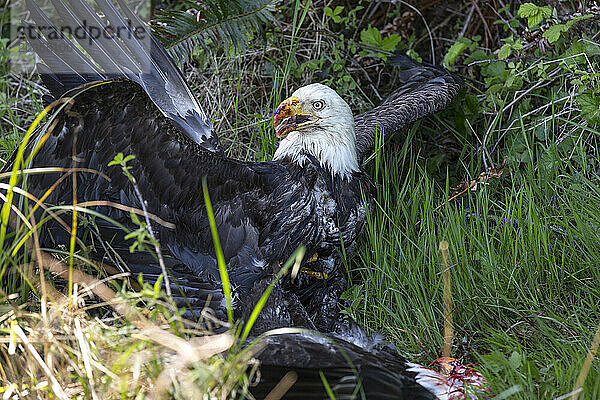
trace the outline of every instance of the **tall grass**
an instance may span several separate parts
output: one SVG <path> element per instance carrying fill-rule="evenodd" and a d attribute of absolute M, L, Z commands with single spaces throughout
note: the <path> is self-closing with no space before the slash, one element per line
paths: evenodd
<path fill-rule="evenodd" d="M 596 171 L 579 167 L 575 160 L 586 155 L 583 147 L 569 158 L 557 151 L 553 153 L 558 167 L 541 172 L 534 162 L 524 167 L 510 161 L 502 176 L 450 202 L 450 172 L 432 174 L 419 156 L 419 141 L 412 139 L 414 128 L 406 141 L 396 140 L 386 144 L 385 149 L 369 167 L 377 184 L 376 204 L 356 256 L 352 258 L 349 271 L 353 286 L 346 295 L 352 299 L 351 314 L 366 325 L 383 331 L 397 343 L 400 351 L 423 362 L 434 359 L 440 354 L 443 343 L 443 295 L 438 246 L 441 240 L 448 241 L 453 285 L 453 317 L 456 331 L 453 354 L 467 362 L 478 362 L 496 394 L 510 389 L 510 398 L 550 398 L 568 393 L 572 390 L 600 318 L 600 230 L 600 177 Z M 594 399 L 600 395 L 600 376 L 596 359 L 584 387 L 584 398 Z M 477 164 L 464 169 L 465 179 L 469 178 L 468 171 L 477 171 Z"/>

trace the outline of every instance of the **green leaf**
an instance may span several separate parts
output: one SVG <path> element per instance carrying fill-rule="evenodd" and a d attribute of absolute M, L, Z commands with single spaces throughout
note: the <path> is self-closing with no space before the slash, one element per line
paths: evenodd
<path fill-rule="evenodd" d="M 543 19 L 551 16 L 553 11 L 552 7 L 546 6 L 540 7 L 532 3 L 525 3 L 520 6 L 518 12 L 518 16 L 522 18 L 527 18 L 528 27 L 532 28 L 538 25 Z"/>
<path fill-rule="evenodd" d="M 479 61 L 486 60 L 490 59 L 490 57 L 485 51 L 481 49 L 476 49 L 478 50 L 473 51 L 468 57 L 464 59 L 464 64 L 467 65 L 474 61 Z"/>
<path fill-rule="evenodd" d="M 522 358 L 518 351 L 512 351 L 511 354 L 508 359 L 510 367 L 515 368 L 515 369 L 520 367 L 522 363 Z"/>
<path fill-rule="evenodd" d="M 460 55 L 468 48 L 471 43 L 469 39 L 462 37 L 457 40 L 449 49 L 447 53 L 444 57 L 443 63 L 446 68 L 450 68 L 455 62 L 456 57 Z"/>
<path fill-rule="evenodd" d="M 510 55 L 512 50 L 512 46 L 511 45 L 507 43 L 508 44 L 504 44 L 500 49 L 497 56 L 498 59 L 507 59 Z"/>
<path fill-rule="evenodd" d="M 504 72 L 506 71 L 506 63 L 503 61 L 495 61 L 497 62 L 492 62 L 484 69 L 486 70 L 481 72 L 487 76 L 492 77 L 496 77 L 500 75 Z"/>
<path fill-rule="evenodd" d="M 272 25 L 275 20 L 273 13 L 279 0 L 205 0 L 200 7 L 194 0 L 180 0 L 181 10 L 168 10 L 160 12 L 157 16 L 157 24 L 152 25 L 152 29 L 173 56 L 178 59 L 188 59 L 197 46 L 205 48 L 209 42 L 222 45 L 226 50 L 233 49 L 243 49 L 251 33 L 259 31 L 266 25 Z M 195 13 L 190 13 L 185 10 L 199 10 Z"/>
<path fill-rule="evenodd" d="M 553 8 L 549 6 L 544 6 L 540 8 L 540 11 L 543 17 L 546 18 L 552 16 L 553 12 Z"/>
<path fill-rule="evenodd" d="M 526 18 L 539 14 L 539 7 L 536 5 L 532 3 L 525 3 L 520 6 L 520 7 L 518 11 L 518 16 L 522 18 Z"/>
<path fill-rule="evenodd" d="M 121 165 L 123 161 L 123 153 L 121 152 L 116 155 L 115 156 L 113 160 L 108 163 L 108 166 L 117 165 Z"/>
<path fill-rule="evenodd" d="M 384 39 L 381 45 L 381 49 L 387 51 L 391 52 L 395 50 L 397 45 L 401 42 L 401 38 L 398 34 L 394 34 L 389 36 Z"/>
<path fill-rule="evenodd" d="M 108 166 L 117 165 L 127 166 L 126 165 L 129 160 L 130 161 L 136 157 L 133 155 L 128 155 L 124 157 L 123 153 L 121 152 L 115 156 L 113 160 L 108 163 Z"/>
<path fill-rule="evenodd" d="M 412 58 L 418 62 L 422 62 L 423 61 L 419 54 L 413 49 L 408 49 L 405 54 Z"/>
<path fill-rule="evenodd" d="M 576 100 L 581 110 L 581 114 L 583 118 L 584 118 L 592 123 L 600 121 L 600 96 L 594 94 L 584 93 L 577 96 Z"/>
<path fill-rule="evenodd" d="M 158 278 L 154 284 L 153 288 L 155 292 L 155 293 L 159 293 L 162 286 L 163 278 L 164 280 L 164 275 L 162 274 L 161 273 L 158 277 Z"/>
<path fill-rule="evenodd" d="M 378 48 L 379 48 L 382 42 L 381 34 L 377 28 L 371 27 L 369 24 L 369 27 L 361 32 L 360 35 L 361 39 L 361 43 Z"/>
<path fill-rule="evenodd" d="M 588 42 L 586 42 L 585 45 L 585 51 L 588 56 L 596 56 L 600 55 L 600 46 L 594 43 Z"/>
<path fill-rule="evenodd" d="M 130 212 L 130 216 L 133 223 L 139 226 L 140 225 L 142 224 L 138 217 L 136 213 L 132 212 Z"/>
<path fill-rule="evenodd" d="M 311 70 L 317 70 L 322 68 L 323 62 L 324 60 L 322 59 L 316 60 L 312 59 L 314 60 L 310 60 L 302 64 L 304 65 Z"/>
<path fill-rule="evenodd" d="M 521 365 L 521 356 L 517 351 L 513 351 L 510 356 L 509 359 L 509 364 L 512 368 L 516 369 L 520 367 Z"/>
<path fill-rule="evenodd" d="M 345 6 L 336 6 L 335 10 L 333 11 L 333 15 L 338 15 L 343 11 L 344 7 Z"/>
<path fill-rule="evenodd" d="M 542 36 L 546 38 L 550 43 L 554 43 L 559 39 L 562 32 L 564 32 L 568 31 L 569 27 L 566 25 L 562 24 L 558 24 L 550 27 L 544 32 Z"/>
<path fill-rule="evenodd" d="M 528 18 L 528 26 L 531 28 L 536 26 L 541 22 L 543 18 L 541 14 L 538 14 Z"/>
<path fill-rule="evenodd" d="M 568 66 L 583 65 L 587 63 L 585 55 L 586 53 L 589 57 L 591 54 L 587 52 L 587 46 L 580 41 L 574 41 L 566 50 L 561 56 L 564 60 L 565 64 L 570 65 Z"/>

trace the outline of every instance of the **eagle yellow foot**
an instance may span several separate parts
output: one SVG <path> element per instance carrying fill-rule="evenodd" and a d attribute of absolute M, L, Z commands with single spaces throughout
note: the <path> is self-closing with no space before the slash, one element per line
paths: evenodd
<path fill-rule="evenodd" d="M 299 269 L 299 272 L 303 273 L 312 277 L 316 279 L 322 280 L 326 280 L 329 278 L 328 277 L 327 273 L 319 271 L 315 271 L 307 267 L 303 267 Z M 318 253 L 314 253 L 311 257 L 307 262 L 307 263 L 311 263 L 317 261 L 318 259 Z M 283 266 L 284 262 L 285 261 L 280 261 L 280 266 Z M 286 276 L 288 272 L 286 272 Z"/>

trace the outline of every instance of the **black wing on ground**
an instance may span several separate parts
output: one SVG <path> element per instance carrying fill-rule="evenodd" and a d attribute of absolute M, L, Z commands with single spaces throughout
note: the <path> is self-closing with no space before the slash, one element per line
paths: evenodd
<path fill-rule="evenodd" d="M 390 63 L 405 68 L 399 73 L 403 85 L 392 93 L 383 103 L 369 111 L 355 116 L 357 143 L 356 148 L 358 159 L 361 160 L 375 150 L 376 135 L 389 134 L 397 131 L 408 124 L 426 116 L 444 109 L 448 106 L 463 86 L 463 81 L 459 76 L 452 74 L 444 69 L 430 64 L 419 63 L 402 54 L 390 58 Z"/>
<path fill-rule="evenodd" d="M 260 383 L 249 391 L 257 398 L 264 398 L 281 380 L 288 373 L 296 374 L 296 381 L 282 398 L 290 400 L 294 399 L 305 400 L 330 398 L 325 388 L 324 379 L 337 399 L 402 400 L 422 400 L 435 398 L 432 394 L 416 382 L 414 373 L 407 371 L 406 360 L 399 356 L 386 351 L 373 353 L 340 339 L 334 339 L 316 334 L 281 334 L 266 337 L 260 341 L 265 347 L 256 357 L 260 362 Z"/>
<path fill-rule="evenodd" d="M 27 39 L 44 63 L 38 65 L 38 71 L 54 98 L 58 99 L 66 92 L 78 86 L 95 81 L 124 78 L 137 82 L 146 92 L 161 113 L 178 124 L 189 138 L 210 151 L 222 151 L 218 137 L 213 130 L 210 122 L 173 61 L 145 24 L 121 0 L 117 0 L 120 10 L 109 0 L 96 0 L 96 4 L 102 13 L 103 19 L 83 0 L 51 0 L 61 21 L 53 23 L 33 0 L 25 0 L 32 19 L 33 34 L 27 35 Z M 70 39 L 65 31 L 75 33 Z M 71 39 L 76 40 L 82 52 Z"/>

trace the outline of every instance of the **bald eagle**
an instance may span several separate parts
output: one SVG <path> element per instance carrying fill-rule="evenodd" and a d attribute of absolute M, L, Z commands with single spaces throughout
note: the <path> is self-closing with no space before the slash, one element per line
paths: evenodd
<path fill-rule="evenodd" d="M 70 179 L 58 172 L 28 176 L 27 191 L 51 204 L 101 200 L 139 208 L 145 206 L 149 212 L 175 225 L 174 230 L 158 224 L 152 226 L 167 256 L 167 263 L 191 296 L 220 298 L 212 283 L 220 279 L 207 210 L 202 193 L 202 181 L 206 180 L 227 270 L 235 291 L 234 306 L 241 310 L 252 291 L 261 290 L 288 257 L 301 245 L 307 248 L 299 279 L 285 283 L 291 296 L 297 296 L 305 309 L 287 313 L 290 324 L 307 320 L 305 315 L 317 315 L 313 328 L 330 331 L 339 297 L 346 284 L 339 267 L 338 251 L 342 243 L 349 252 L 364 226 L 373 193 L 371 180 L 360 167 L 360 160 L 373 149 L 377 131 L 391 132 L 416 119 L 446 107 L 462 85 L 459 79 L 436 67 L 423 67 L 406 60 L 405 84 L 377 109 L 354 117 L 347 103 L 331 88 L 317 83 L 298 89 L 274 111 L 274 132 L 281 140 L 272 161 L 262 162 L 242 161 L 226 157 L 211 124 L 170 57 L 141 20 L 120 0 L 119 9 L 109 0 L 96 0 L 102 19 L 84 0 L 52 1 L 63 23 L 88 34 L 69 38 L 30 0 L 26 0 L 32 20 L 27 38 L 42 61 L 37 68 L 51 94 L 56 115 L 46 131 L 39 131 L 31 167 L 81 168 Z M 113 222 L 132 227 L 130 213 L 105 205 L 97 205 L 94 209 L 111 220 L 97 219 L 98 231 L 125 260 L 130 271 L 156 274 L 155 262 L 138 253 L 130 255 L 122 232 Z M 66 243 L 70 232 L 48 222 L 41 237 L 47 246 Z M 137 181 L 138 191 L 117 165 L 108 166 L 117 153 L 136 156 L 127 164 Z M 104 34 L 94 35 L 93 25 Z"/>

